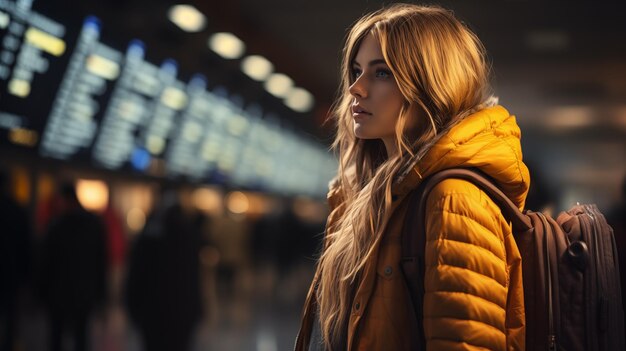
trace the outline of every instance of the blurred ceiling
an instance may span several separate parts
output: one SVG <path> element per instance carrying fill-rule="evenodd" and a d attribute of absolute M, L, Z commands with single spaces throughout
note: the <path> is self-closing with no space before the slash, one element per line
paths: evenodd
<path fill-rule="evenodd" d="M 437 1 L 439 5 L 450 9 L 476 32 L 486 46 L 493 68 L 493 86 L 501 103 L 517 116 L 522 129 L 525 158 L 530 161 L 534 176 L 544 175 L 549 185 L 558 186 L 563 198 L 579 198 L 607 205 L 614 200 L 626 171 L 626 21 L 624 16 L 626 5 L 622 2 L 572 2 L 482 1 Z M 105 30 L 125 39 L 137 36 L 145 41 L 157 57 L 173 57 L 190 70 L 210 73 L 212 77 L 242 95 L 246 101 L 263 101 L 265 106 L 275 106 L 275 110 L 286 122 L 326 143 L 332 138 L 331 124 L 321 127 L 337 88 L 340 53 L 347 29 L 359 16 L 390 2 L 345 0 L 293 1 L 270 0 L 188 1 L 208 16 L 208 27 L 201 33 L 184 33 L 166 19 L 167 9 L 177 2 L 162 0 L 115 0 L 77 5 L 94 12 L 104 20 Z M 206 46 L 208 34 L 220 31 L 232 31 L 245 42 L 247 54 L 261 54 L 274 63 L 276 70 L 292 77 L 296 84 L 314 93 L 317 103 L 314 112 L 301 114 L 285 109 L 257 84 L 238 72 L 238 61 L 230 62 L 216 70 L 211 68 L 218 59 Z"/>

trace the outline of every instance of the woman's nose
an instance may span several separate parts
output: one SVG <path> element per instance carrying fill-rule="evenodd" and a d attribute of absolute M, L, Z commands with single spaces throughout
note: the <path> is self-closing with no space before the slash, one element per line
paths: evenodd
<path fill-rule="evenodd" d="M 355 80 L 349 88 L 349 90 L 350 94 L 354 96 L 354 97 L 361 98 L 361 99 L 367 97 L 367 91 L 364 80 L 362 75 Z"/>

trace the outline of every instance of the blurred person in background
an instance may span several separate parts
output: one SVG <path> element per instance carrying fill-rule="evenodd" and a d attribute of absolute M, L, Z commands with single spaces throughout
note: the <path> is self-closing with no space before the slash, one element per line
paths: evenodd
<path fill-rule="evenodd" d="M 251 242 L 252 254 L 256 267 L 262 266 L 267 264 L 271 265 L 278 275 L 283 276 L 287 274 L 289 270 L 293 269 L 294 263 L 302 256 L 311 249 L 310 243 L 306 240 L 308 236 L 304 231 L 304 224 L 296 215 L 293 210 L 293 199 L 283 199 L 275 211 L 261 218 L 254 223 Z"/>
<path fill-rule="evenodd" d="M 96 325 L 93 336 L 95 341 L 103 350 L 112 351 L 121 350 L 125 349 L 126 339 L 127 317 L 123 301 L 123 289 L 126 259 L 127 249 L 127 236 L 122 219 L 117 209 L 113 207 L 112 202 L 110 200 L 100 214 L 102 220 L 105 228 L 107 253 L 107 290 L 103 319 Z"/>
<path fill-rule="evenodd" d="M 334 145 L 339 155 L 338 177 L 331 183 L 328 196 L 331 212 L 328 218 L 323 252 L 306 300 L 300 331 L 296 340 L 296 350 L 451 350 L 471 349 L 494 350 L 523 350 L 525 341 L 525 318 L 520 255 L 508 224 L 497 205 L 478 187 L 465 180 L 447 179 L 432 188 L 426 206 L 426 245 L 423 301 L 416 301 L 424 314 L 416 316 L 412 304 L 401 268 L 401 232 L 407 212 L 409 194 L 428 176 L 445 169 L 459 167 L 476 168 L 488 175 L 516 206 L 523 209 L 530 182 L 528 169 L 522 160 L 520 131 L 515 118 L 491 96 L 485 50 L 479 39 L 449 11 L 438 7 L 396 4 L 365 16 L 355 23 L 349 32 L 344 50 L 340 95 L 333 113 L 337 127 Z"/>
<path fill-rule="evenodd" d="M 120 215 L 115 208 L 111 207 L 110 202 L 102 212 L 101 216 L 106 229 L 107 237 L 107 260 L 108 264 L 112 270 L 117 270 L 124 265 L 127 248 L 126 233 L 123 227 L 123 223 Z"/>
<path fill-rule="evenodd" d="M 255 314 L 261 316 L 257 322 L 261 330 L 271 327 L 287 337 L 278 340 L 289 340 L 289 335 L 294 335 L 293 324 L 289 323 L 288 329 L 280 324 L 283 320 L 299 318 L 299 310 L 313 275 L 315 256 L 319 251 L 321 235 L 323 228 L 324 217 L 316 218 L 311 213 L 312 201 L 290 197 L 286 197 L 279 200 L 271 212 L 260 218 L 253 225 L 251 235 L 251 246 L 255 279 L 254 292 L 254 300 Z"/>
<path fill-rule="evenodd" d="M 75 351 L 89 349 L 89 322 L 95 309 L 101 307 L 106 293 L 106 249 L 105 228 L 99 217 L 89 212 L 82 207 L 77 198 L 74 185 L 70 183 L 65 183 L 60 186 L 57 196 L 57 206 L 55 210 L 55 216 L 50 219 L 43 241 L 40 264 L 39 281 L 40 293 L 49 315 L 51 332 L 50 343 L 52 351 L 66 350 L 71 343 Z"/>
<path fill-rule="evenodd" d="M 199 254 L 201 246 L 201 228 L 204 224 L 198 213 L 182 206 L 176 193 L 169 188 L 162 192 L 161 198 L 156 208 L 149 216 L 146 226 L 132 245 L 126 285 L 126 296 L 128 309 L 131 320 L 138 328 L 143 340 L 144 350 L 150 351 L 169 350 L 189 350 L 194 330 L 202 315 L 199 275 Z"/>
<path fill-rule="evenodd" d="M 109 303 L 113 306 L 121 304 L 122 296 L 121 297 L 123 281 L 122 280 L 124 268 L 126 262 L 127 248 L 127 235 L 120 215 L 110 202 L 100 214 L 103 223 L 105 228 L 106 238 L 107 257 L 108 285 L 109 289 L 107 299 Z"/>
<path fill-rule="evenodd" d="M 27 213 L 13 198 L 10 194 L 9 179 L 4 170 L 0 168 L 0 351 L 7 351 L 14 350 L 18 321 L 18 292 L 27 279 L 31 260 L 30 251 L 31 233 Z"/>

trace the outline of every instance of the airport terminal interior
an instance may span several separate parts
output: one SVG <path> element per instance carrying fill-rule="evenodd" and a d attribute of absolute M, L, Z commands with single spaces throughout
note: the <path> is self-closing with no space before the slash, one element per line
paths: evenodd
<path fill-rule="evenodd" d="M 182 3 L 170 0 L 0 0 L 0 250 L 1 260 L 0 350 L 70 350 L 81 343 L 96 351 L 183 350 L 279 351 L 293 349 L 303 307 L 321 250 L 328 209 L 326 196 L 329 182 L 337 173 L 337 156 L 331 149 L 335 125 L 327 118 L 338 93 L 340 57 L 348 28 L 363 14 L 391 3 L 387 1 L 190 0 Z M 450 9 L 479 36 L 487 50 L 494 94 L 516 119 L 522 131 L 523 157 L 532 175 L 527 207 L 556 215 L 576 203 L 594 203 L 612 220 L 621 221 L 623 230 L 626 177 L 626 7 L 615 2 L 584 3 L 511 0 L 447 1 L 429 2 Z M 66 216 L 73 207 L 86 209 L 79 219 Z"/>

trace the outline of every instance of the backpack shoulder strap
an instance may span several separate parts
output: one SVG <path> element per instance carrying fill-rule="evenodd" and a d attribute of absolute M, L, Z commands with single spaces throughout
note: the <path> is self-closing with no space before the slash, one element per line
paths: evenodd
<path fill-rule="evenodd" d="M 515 232 L 522 232 L 532 228 L 532 223 L 503 192 L 486 177 L 475 170 L 463 168 L 454 168 L 444 170 L 434 174 L 426 179 L 410 196 L 407 213 L 403 227 L 402 242 L 403 257 L 415 257 L 424 250 L 424 243 L 417 242 L 425 238 L 425 208 L 428 197 L 432 189 L 443 180 L 452 178 L 465 180 L 471 182 L 484 192 L 498 205 L 506 219 L 512 223 Z"/>
<path fill-rule="evenodd" d="M 419 327 L 418 340 L 418 349 L 425 350 L 425 339 L 423 333 L 423 312 L 424 280 L 424 267 L 426 211 L 426 202 L 432 189 L 443 180 L 452 178 L 465 180 L 471 182 L 486 193 L 500 208 L 505 218 L 512 222 L 514 232 L 532 229 L 531 221 L 523 214 L 519 210 L 506 195 L 485 176 L 477 170 L 462 168 L 453 168 L 438 172 L 425 179 L 420 186 L 409 195 L 409 202 L 402 231 L 402 254 L 401 265 L 407 284 L 416 322 Z"/>

